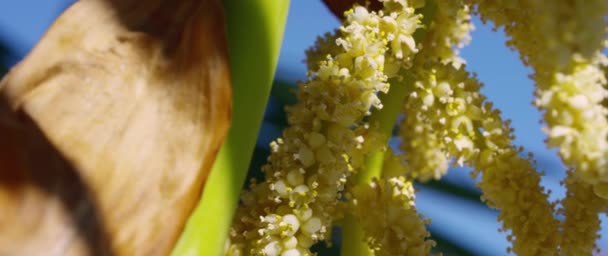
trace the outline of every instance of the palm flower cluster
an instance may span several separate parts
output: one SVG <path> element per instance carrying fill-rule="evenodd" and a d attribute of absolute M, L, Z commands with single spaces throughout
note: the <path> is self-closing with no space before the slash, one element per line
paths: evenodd
<path fill-rule="evenodd" d="M 289 127 L 272 143 L 268 164 L 263 167 L 265 181 L 251 182 L 250 189 L 243 193 L 226 248 L 226 255 L 276 255 L 287 256 L 312 255 L 311 246 L 320 241 L 329 242 L 332 227 L 337 220 L 343 225 L 355 225 L 363 231 L 362 241 L 342 241 L 366 243 L 370 255 L 429 255 L 434 244 L 425 226 L 429 222 L 416 211 L 414 182 L 439 179 L 446 174 L 450 165 L 466 165 L 472 167 L 471 176 L 481 178 L 477 186 L 483 191 L 482 200 L 500 211 L 501 230 L 510 232 L 508 239 L 513 245 L 507 251 L 522 255 L 587 255 L 593 252 L 599 228 L 598 214 L 605 211 L 608 192 L 608 111 L 605 104 L 608 97 L 605 69 L 608 61 L 601 51 L 606 45 L 608 2 L 601 0 L 558 1 L 551 5 L 539 0 L 486 1 L 478 0 L 434 1 L 381 0 L 383 8 L 375 12 L 359 5 L 345 12 L 343 27 L 319 38 L 315 47 L 308 51 L 308 80 L 299 85 L 296 104 L 287 108 Z M 533 156 L 514 144 L 511 125 L 480 91 L 482 84 L 467 69 L 457 50 L 470 42 L 471 15 L 474 11 L 504 30 L 511 38 L 508 45 L 519 51 L 524 64 L 532 66 L 537 87 L 535 104 L 544 112 L 549 145 L 559 147 L 562 159 L 571 170 L 563 184 L 569 192 L 561 202 L 549 202 L 548 193 L 540 184 L 542 172 L 536 170 Z M 395 99 L 381 96 L 403 90 L 396 105 L 403 117 L 399 123 L 398 133 L 401 143 L 398 149 L 387 148 L 386 143 L 391 134 L 382 131 L 375 117 L 384 107 L 392 107 Z M 361 179 L 361 175 L 370 171 L 370 157 L 381 153 L 380 171 L 373 179 Z M 341 221 L 350 215 L 355 222 Z"/>
<path fill-rule="evenodd" d="M 431 248 L 435 245 L 434 241 L 427 239 L 430 235 L 424 226 L 430 221 L 422 219 L 415 209 L 414 196 L 414 189 L 412 183 L 401 176 L 372 181 L 368 184 L 356 186 L 351 190 L 354 201 L 353 211 L 355 215 L 360 216 L 359 221 L 366 234 L 366 239 L 371 249 L 379 256 L 402 255 L 428 255 Z"/>
<path fill-rule="evenodd" d="M 574 168 L 575 175 L 571 177 L 593 185 L 597 195 L 608 199 L 608 123 L 607 118 L 608 110 L 601 103 L 607 97 L 606 80 L 601 67 L 608 64 L 606 57 L 601 52 L 606 45 L 606 25 L 605 18 L 608 12 L 608 2 L 600 0 L 588 1 L 559 1 L 554 4 L 547 4 L 542 1 L 506 1 L 498 5 L 493 1 L 474 1 L 478 6 L 478 11 L 483 19 L 493 21 L 496 27 L 504 27 L 505 31 L 511 38 L 507 45 L 519 51 L 522 61 L 534 69 L 533 78 L 536 82 L 536 105 L 543 110 L 549 136 L 548 145 L 559 147 L 560 155 L 566 165 Z M 520 12 L 522 8 L 528 12 Z"/>

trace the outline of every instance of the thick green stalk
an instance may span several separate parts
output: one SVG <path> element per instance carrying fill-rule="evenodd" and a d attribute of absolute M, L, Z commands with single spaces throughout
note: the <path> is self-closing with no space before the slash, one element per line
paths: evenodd
<path fill-rule="evenodd" d="M 379 97 L 385 107 L 373 113 L 369 120 L 371 125 L 378 125 L 378 131 L 384 135 L 387 143 L 391 135 L 398 116 L 402 109 L 402 104 L 407 92 L 407 85 L 409 85 L 412 79 L 407 79 L 405 83 L 394 84 L 394 81 L 389 81 L 392 85 L 389 93 L 380 95 Z M 365 241 L 364 232 L 353 215 L 347 214 L 344 221 L 345 225 L 342 228 L 343 239 L 341 255 L 346 256 L 372 256 L 374 255 Z M 379 178 L 382 174 L 385 151 L 374 151 L 366 159 L 365 165 L 361 172 L 356 175 L 356 184 L 361 185 L 368 184 L 375 178 Z"/>
<path fill-rule="evenodd" d="M 408 91 L 408 86 L 412 86 L 413 79 L 410 75 L 406 75 L 402 83 L 394 80 L 388 82 L 391 84 L 390 93 L 378 95 L 383 105 L 383 108 L 374 112 L 370 117 L 369 122 L 373 125 L 378 125 L 378 131 L 386 138 L 385 145 L 393 134 L 393 129 L 399 115 L 402 111 L 404 99 Z M 367 184 L 371 182 L 374 177 L 379 177 L 382 173 L 384 157 L 386 151 L 382 150 L 374 151 L 367 157 L 365 165 L 362 172 L 357 175 L 357 184 Z"/>
<path fill-rule="evenodd" d="M 225 141 L 219 152 L 205 186 L 201 199 L 189 219 L 172 255 L 218 256 L 223 254 L 224 246 L 235 210 L 238 204 L 240 191 L 244 183 L 272 84 L 287 15 L 289 0 L 223 0 L 226 16 L 233 95 L 233 113 L 232 124 Z"/>
<path fill-rule="evenodd" d="M 407 93 L 408 86 L 412 84 L 413 80 L 409 74 L 404 81 L 400 83 L 396 83 L 396 81 L 391 81 L 391 86 L 390 93 L 379 96 L 383 104 L 383 108 L 373 113 L 370 117 L 370 124 L 374 125 L 378 125 L 378 131 L 384 135 L 387 143 L 391 135 L 399 113 L 401 113 L 403 101 Z M 363 231 L 353 215 L 347 214 L 342 227 L 342 233 L 343 237 L 341 251 L 341 255 L 346 256 L 370 256 L 374 255 L 365 242 Z M 359 185 L 369 184 L 374 178 L 380 177 L 382 173 L 384 157 L 386 151 L 381 150 L 370 153 L 366 160 L 365 166 L 362 170 L 356 177 L 356 184 Z"/>
<path fill-rule="evenodd" d="M 378 95 L 384 107 L 372 113 L 369 120 L 370 124 L 374 125 L 378 125 L 378 131 L 386 138 L 385 145 L 392 136 L 392 132 L 398 117 L 401 112 L 406 94 L 414 83 L 414 78 L 407 71 L 401 73 L 404 77 L 403 81 L 397 81 L 397 79 L 388 80 L 391 85 L 389 93 Z M 342 227 L 342 238 L 341 256 L 373 256 L 374 254 L 367 245 L 365 241 L 364 232 L 354 216 L 347 214 Z M 367 156 L 364 168 L 359 172 L 355 178 L 356 185 L 361 185 L 368 184 L 375 178 L 381 178 L 386 150 L 378 150 Z M 427 1 L 426 5 L 421 11 L 423 15 L 422 23 L 424 28 L 417 30 L 414 35 L 415 42 L 419 42 L 425 39 L 427 30 L 430 25 L 436 9 L 436 4 L 432 1 Z"/>
<path fill-rule="evenodd" d="M 365 240 L 364 234 L 362 229 L 358 223 L 355 217 L 351 214 L 346 214 L 343 222 L 342 229 L 342 241 L 340 253 L 343 256 L 373 256 L 374 254 L 370 249 Z"/>

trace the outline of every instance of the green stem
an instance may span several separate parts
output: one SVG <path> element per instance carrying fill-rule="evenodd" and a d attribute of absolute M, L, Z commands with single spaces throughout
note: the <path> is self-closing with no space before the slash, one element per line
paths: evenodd
<path fill-rule="evenodd" d="M 392 135 L 393 129 L 398 117 L 402 110 L 403 102 L 408 91 L 408 87 L 413 83 L 413 78 L 409 75 L 407 75 L 403 82 L 398 82 L 394 80 L 389 80 L 389 83 L 393 85 L 390 89 L 390 93 L 378 95 L 383 104 L 383 108 L 374 112 L 369 119 L 370 125 L 378 125 L 378 130 L 385 138 L 384 144 L 387 144 Z M 367 156 L 365 166 L 362 171 L 356 176 L 356 184 L 367 184 L 371 182 L 374 177 L 380 177 L 382 173 L 385 150 L 378 150 Z"/>
<path fill-rule="evenodd" d="M 216 158 L 199 203 L 190 217 L 172 255 L 203 255 L 215 256 L 223 255 L 224 246 L 236 207 L 239 201 L 239 195 L 243 185 L 256 141 L 275 71 L 289 4 L 289 0 L 223 0 L 226 16 L 233 95 L 233 115 L 232 124 L 225 141 Z"/>
<path fill-rule="evenodd" d="M 379 97 L 384 105 L 382 109 L 374 112 L 370 117 L 370 124 L 374 125 L 378 125 L 378 131 L 384 135 L 386 139 L 385 144 L 387 144 L 399 114 L 401 112 L 403 101 L 408 91 L 408 86 L 412 84 L 413 80 L 409 74 L 401 84 L 391 80 L 391 85 L 390 93 L 380 95 Z M 361 227 L 354 216 L 347 214 L 342 227 L 342 240 L 341 255 L 346 256 L 370 256 L 374 255 L 366 243 L 363 231 Z M 367 156 L 365 165 L 361 172 L 357 174 L 355 179 L 357 185 L 369 184 L 375 178 L 379 178 L 382 173 L 385 150 L 378 150 Z"/>
<path fill-rule="evenodd" d="M 384 144 L 388 144 L 390 138 L 397 119 L 401 112 L 404 100 L 409 90 L 413 86 L 414 80 L 411 74 L 402 72 L 404 79 L 402 82 L 395 79 L 388 80 L 391 85 L 390 93 L 378 95 L 384 107 L 372 113 L 369 120 L 371 125 L 378 125 L 378 131 L 384 136 L 385 140 Z M 374 254 L 365 241 L 364 232 L 354 216 L 350 214 L 346 214 L 342 229 L 342 240 L 341 255 L 346 256 L 373 256 Z M 382 149 L 371 153 L 367 156 L 364 168 L 359 172 L 355 178 L 355 185 L 361 185 L 368 184 L 375 178 L 380 178 L 382 174 L 384 158 L 387 151 Z M 421 11 L 423 15 L 422 23 L 425 28 L 419 29 L 414 33 L 414 38 L 416 42 L 420 42 L 425 39 L 427 32 L 435 13 L 437 6 L 433 1 L 428 1 L 426 5 Z"/>
<path fill-rule="evenodd" d="M 362 229 L 358 223 L 355 217 L 351 214 L 346 214 L 344 220 L 342 227 L 342 241 L 340 253 L 343 256 L 373 256 L 374 254 L 370 249 L 365 240 L 364 234 Z"/>

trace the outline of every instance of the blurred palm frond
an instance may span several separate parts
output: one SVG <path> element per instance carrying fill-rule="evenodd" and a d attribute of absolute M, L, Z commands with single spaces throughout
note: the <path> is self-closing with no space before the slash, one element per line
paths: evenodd
<path fill-rule="evenodd" d="M 0 43 L 0 79 L 8 72 L 8 68 L 6 65 L 4 60 L 7 59 L 8 55 L 8 51 L 6 47 Z"/>

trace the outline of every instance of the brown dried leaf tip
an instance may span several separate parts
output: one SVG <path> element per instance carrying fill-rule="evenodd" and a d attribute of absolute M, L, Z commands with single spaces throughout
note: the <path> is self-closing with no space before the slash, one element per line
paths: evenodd
<path fill-rule="evenodd" d="M 202 187 L 230 123 L 231 98 L 223 13 L 219 0 L 151 0 L 80 0 L 60 16 L 30 54 L 0 82 L 0 255 L 168 255 L 200 195 Z"/>

